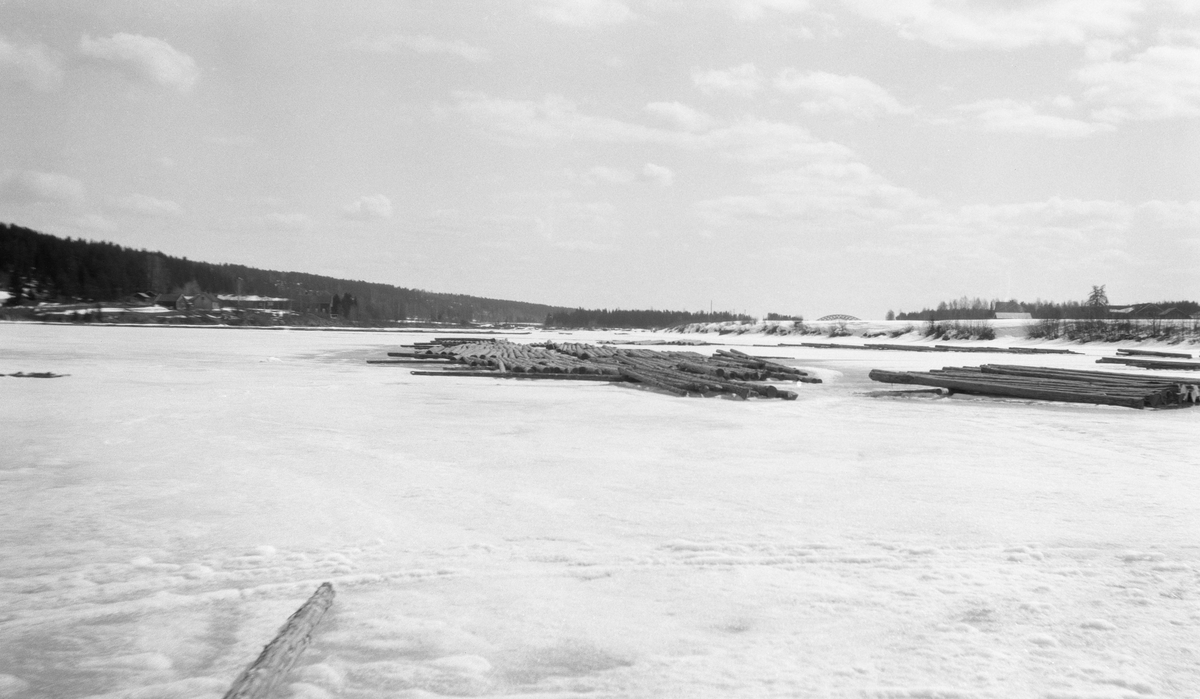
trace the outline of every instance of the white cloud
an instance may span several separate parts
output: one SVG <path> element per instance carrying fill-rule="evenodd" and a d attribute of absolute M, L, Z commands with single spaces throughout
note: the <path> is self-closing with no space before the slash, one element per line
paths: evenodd
<path fill-rule="evenodd" d="M 1070 44 L 1081 45 L 1095 38 L 1126 36 L 1134 31 L 1136 16 L 1144 10 L 1139 0 L 1053 0 L 1035 3 L 967 3 L 960 0 L 843 0 L 845 4 L 861 15 L 896 27 L 900 36 L 908 39 L 919 40 L 947 49 L 985 48 L 1006 50 L 1038 45 Z"/>
<path fill-rule="evenodd" d="M 1087 66 L 1078 72 L 1077 78 L 1088 87 L 1085 93 L 1086 98 L 1100 105 L 1093 114 L 1095 118 L 1112 122 L 1200 117 L 1200 47 L 1192 45 L 1161 45 L 1152 47 L 1124 61 L 1108 61 Z"/>
<path fill-rule="evenodd" d="M 668 121 L 687 131 L 703 131 L 709 129 L 715 124 L 715 120 L 710 116 L 678 102 L 654 102 L 646 105 L 645 110 L 649 113 Z"/>
<path fill-rule="evenodd" d="M 914 110 L 904 106 L 882 87 L 867 79 L 852 75 L 839 75 L 818 71 L 803 73 L 788 67 L 779 73 L 774 82 L 777 89 L 786 92 L 796 93 L 806 98 L 801 104 L 802 109 L 811 113 L 822 113 L 841 112 L 869 119 L 879 113 L 896 114 L 910 113 Z"/>
<path fill-rule="evenodd" d="M 1103 269 L 1119 260 L 1125 268 L 1138 256 L 1144 256 L 1132 227 L 1137 208 L 1123 202 L 1115 201 L 1052 198 L 1048 200 L 1006 204 L 985 204 L 935 210 L 901 229 L 911 236 L 933 240 L 946 249 L 971 247 L 976 260 L 973 264 L 982 271 L 982 265 L 1021 267 L 1034 277 L 1063 269 Z"/>
<path fill-rule="evenodd" d="M 312 229 L 314 225 L 313 219 L 305 213 L 281 213 L 277 212 L 254 218 L 253 223 L 272 230 L 285 231 L 306 231 Z"/>
<path fill-rule="evenodd" d="M 456 93 L 458 111 L 476 124 L 481 130 L 514 144 L 577 142 L 616 143 L 652 143 L 694 150 L 715 151 L 731 158 L 753 162 L 780 161 L 802 161 L 846 158 L 851 150 L 836 143 L 820 141 L 804 128 L 796 125 L 747 117 L 700 132 L 688 132 L 658 128 L 580 112 L 573 103 L 559 96 L 548 96 L 539 102 L 493 98 L 477 93 Z"/>
<path fill-rule="evenodd" d="M 383 219 L 391 218 L 393 211 L 393 207 L 389 198 L 382 194 L 363 196 L 343 208 L 343 214 L 349 218 L 360 220 Z"/>
<path fill-rule="evenodd" d="M 258 141 L 255 137 L 246 135 L 230 136 L 216 135 L 205 138 L 207 142 L 215 145 L 242 148 L 247 148 L 257 145 Z"/>
<path fill-rule="evenodd" d="M 1127 226 L 1133 214 L 1133 208 L 1124 202 L 1101 200 L 1066 199 L 1055 197 L 1043 201 L 1002 204 L 984 204 L 963 206 L 954 213 L 964 225 L 984 224 L 994 227 L 1031 227 L 1041 229 L 1085 230 L 1115 232 Z"/>
<path fill-rule="evenodd" d="M 761 19 L 767 10 L 788 14 L 793 14 L 803 12 L 809 9 L 811 4 L 808 0 L 730 0 L 730 6 L 735 18 L 741 21 L 755 21 Z"/>
<path fill-rule="evenodd" d="M 80 40 L 79 51 L 82 55 L 112 64 L 134 77 L 165 87 L 172 88 L 185 93 L 191 90 L 200 75 L 193 59 L 161 39 L 124 33 L 119 33 L 107 38 L 93 39 L 85 34 Z"/>
<path fill-rule="evenodd" d="M 1041 112 L 1032 104 L 1011 99 L 993 99 L 953 107 L 954 111 L 965 116 L 969 125 L 980 130 L 989 132 L 1030 134 L 1058 138 L 1083 138 L 1115 130 L 1111 124 L 1085 121 Z M 1057 100 L 1060 105 L 1065 103 L 1061 100 Z"/>
<path fill-rule="evenodd" d="M 145 195 L 136 193 L 123 198 L 116 202 L 116 206 L 123 211 L 147 217 L 174 217 L 182 214 L 182 209 L 179 204 L 173 201 L 159 199 Z"/>
<path fill-rule="evenodd" d="M 734 159 L 750 162 L 779 162 L 843 161 L 853 156 L 851 149 L 835 142 L 817 140 L 806 128 L 792 124 L 745 117 L 730 124 L 707 132 L 699 137 L 696 147 L 720 151 Z"/>
<path fill-rule="evenodd" d="M 61 84 L 63 76 L 62 57 L 38 43 L 14 44 L 0 37 L 0 77 L 23 82 L 37 90 L 44 91 L 54 90 Z"/>
<path fill-rule="evenodd" d="M 73 204 L 81 202 L 85 197 L 85 188 L 79 180 L 62 174 L 32 171 L 7 170 L 0 172 L 0 201 L 17 204 L 55 203 L 62 204 Z"/>
<path fill-rule="evenodd" d="M 648 180 L 656 183 L 664 187 L 672 185 L 674 181 L 674 172 L 669 168 L 651 163 L 646 163 L 642 170 L 642 176 Z"/>
<path fill-rule="evenodd" d="M 375 39 L 360 38 L 351 42 L 351 46 L 358 50 L 375 53 L 392 54 L 405 50 L 425 54 L 449 54 L 473 62 L 485 62 L 491 57 L 485 49 L 459 41 L 448 41 L 425 35 L 416 36 L 402 35 L 394 35 Z"/>
<path fill-rule="evenodd" d="M 502 136 L 513 137 L 520 142 L 532 140 L 550 142 L 577 140 L 634 143 L 671 141 L 676 138 L 676 133 L 610 118 L 581 113 L 574 103 L 558 95 L 549 95 L 538 102 L 489 97 L 476 92 L 459 92 L 454 94 L 457 100 L 457 109 L 484 130 Z"/>
<path fill-rule="evenodd" d="M 118 227 L 114 222 L 102 215 L 98 214 L 89 214 L 80 217 L 75 220 L 75 225 L 80 228 L 92 231 L 107 233 L 115 232 Z"/>
<path fill-rule="evenodd" d="M 762 80 L 755 65 L 751 63 L 746 63 L 739 66 L 723 70 L 697 71 L 693 73 L 693 82 L 703 93 L 710 95 L 722 92 L 729 92 L 746 97 L 750 96 L 761 88 Z"/>
<path fill-rule="evenodd" d="M 625 3 L 614 0 L 536 0 L 534 10 L 538 16 L 549 21 L 570 26 L 587 27 L 618 24 L 633 18 L 634 14 Z"/>
<path fill-rule="evenodd" d="M 622 184 L 628 184 L 634 181 L 635 177 L 634 173 L 626 169 L 603 166 L 596 166 L 589 169 L 583 178 L 590 183 Z"/>
<path fill-rule="evenodd" d="M 752 194 L 719 197 L 697 203 L 697 212 L 705 223 L 712 226 L 736 226 L 768 221 L 828 229 L 843 229 L 860 224 L 876 225 L 903 222 L 907 217 L 933 209 L 937 203 L 908 189 L 894 185 L 862 163 L 851 161 L 825 161 L 754 178 L 760 192 Z"/>

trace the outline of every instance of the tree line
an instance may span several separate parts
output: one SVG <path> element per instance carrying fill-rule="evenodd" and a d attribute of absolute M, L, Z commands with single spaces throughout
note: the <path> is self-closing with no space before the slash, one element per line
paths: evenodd
<path fill-rule="evenodd" d="M 1109 317 L 1110 306 L 1104 285 L 1094 286 L 1086 298 L 1080 301 L 1053 302 L 1039 299 L 1031 302 L 1027 301 L 973 298 L 963 297 L 953 300 L 939 302 L 936 307 L 913 312 L 894 312 L 889 309 L 886 319 L 891 320 L 919 321 L 932 320 L 984 320 L 997 318 L 996 313 L 1029 313 L 1033 319 L 1084 319 Z M 1165 309 L 1173 307 L 1189 315 L 1200 311 L 1200 303 L 1193 301 L 1161 301 L 1153 304 Z M 1131 306 L 1141 304 L 1125 304 Z"/>
<path fill-rule="evenodd" d="M 58 237 L 15 225 L 0 223 L 0 285 L 10 294 L 9 305 L 38 301 L 121 301 L 138 292 L 155 294 L 201 290 L 216 294 L 241 294 L 288 298 L 300 310 L 315 297 L 328 295 L 330 306 L 337 298 L 335 314 L 350 314 L 361 320 L 378 321 L 413 319 L 446 322 L 539 323 L 547 314 L 565 310 L 549 305 L 424 291 L 378 283 L 340 279 L 307 273 L 266 270 L 242 265 L 209 263 L 103 242 Z"/>
<path fill-rule="evenodd" d="M 544 323 L 545 327 L 574 328 L 662 328 L 693 323 L 739 321 L 753 320 L 750 316 L 725 312 L 697 312 L 658 310 L 579 309 L 572 310 L 562 310 L 547 314 Z"/>

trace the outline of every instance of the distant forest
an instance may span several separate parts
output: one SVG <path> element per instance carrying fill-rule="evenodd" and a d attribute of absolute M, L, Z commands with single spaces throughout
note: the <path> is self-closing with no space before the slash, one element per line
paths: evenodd
<path fill-rule="evenodd" d="M 329 294 L 352 298 L 353 320 L 388 321 L 411 319 L 446 322 L 502 322 L 537 323 L 564 308 L 547 305 L 423 291 L 370 282 L 346 280 L 305 273 L 272 271 L 239 265 L 206 263 L 144 250 L 137 250 L 110 243 L 61 238 L 14 225 L 0 223 L 0 285 L 12 295 L 8 303 L 36 300 L 55 301 L 121 301 L 139 292 L 154 294 L 192 290 L 223 294 L 239 293 L 301 300 L 311 294 Z"/>
<path fill-rule="evenodd" d="M 343 319 L 371 322 L 410 320 L 457 323 L 544 323 L 553 327 L 662 328 L 686 323 L 749 320 L 749 316 L 722 312 L 715 313 L 645 310 L 591 310 L 423 291 L 370 282 L 348 280 L 303 273 L 266 270 L 240 265 L 206 263 L 108 243 L 57 237 L 14 225 L 0 223 L 0 289 L 10 292 L 9 305 L 41 301 L 123 301 L 140 292 L 153 295 L 173 292 L 256 295 L 292 299 L 294 308 L 310 308 L 313 294 L 328 294 L 334 297 L 334 310 L 341 306 Z"/>
<path fill-rule="evenodd" d="M 548 314 L 545 319 L 545 327 L 574 328 L 662 328 L 692 323 L 739 321 L 752 320 L 750 316 L 725 312 L 706 313 L 700 312 L 645 310 L 598 310 L 576 309 L 559 311 Z"/>
<path fill-rule="evenodd" d="M 994 319 L 997 312 L 1030 313 L 1033 319 L 1082 319 L 1096 317 L 1096 305 L 1087 301 L 1077 301 L 1057 302 L 1037 300 L 1033 302 L 991 300 L 963 297 L 955 300 L 941 302 L 934 308 L 926 308 L 916 312 L 888 312 L 888 319 L 915 321 L 930 320 L 979 319 Z M 1154 304 L 1164 309 L 1173 307 L 1189 315 L 1200 311 L 1200 303 L 1193 301 L 1162 301 Z M 1107 309 L 1107 298 L 1103 298 L 1103 306 Z M 1102 294 L 1103 287 L 1097 287 Z"/>

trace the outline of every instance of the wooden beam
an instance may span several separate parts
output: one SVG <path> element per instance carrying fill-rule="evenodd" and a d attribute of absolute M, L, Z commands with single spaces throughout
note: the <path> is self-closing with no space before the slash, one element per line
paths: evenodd
<path fill-rule="evenodd" d="M 311 641 L 313 631 L 333 602 L 334 592 L 332 585 L 327 582 L 321 584 L 313 595 L 287 621 L 272 641 L 264 647 L 258 658 L 238 677 L 225 695 L 223 699 L 266 699 L 279 684 Z"/>

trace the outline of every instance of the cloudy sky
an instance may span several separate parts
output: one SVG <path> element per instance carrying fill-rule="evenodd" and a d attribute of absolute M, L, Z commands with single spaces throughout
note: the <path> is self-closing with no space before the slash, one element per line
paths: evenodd
<path fill-rule="evenodd" d="M 960 296 L 1082 299 L 1093 284 L 1105 284 L 1114 303 L 1200 297 L 1200 0 L 437 0 L 326 2 L 246 0 L 118 1 L 0 0 L 0 221 L 200 259 L 335 275 L 421 288 L 576 306 L 703 309 L 876 317 Z"/>

